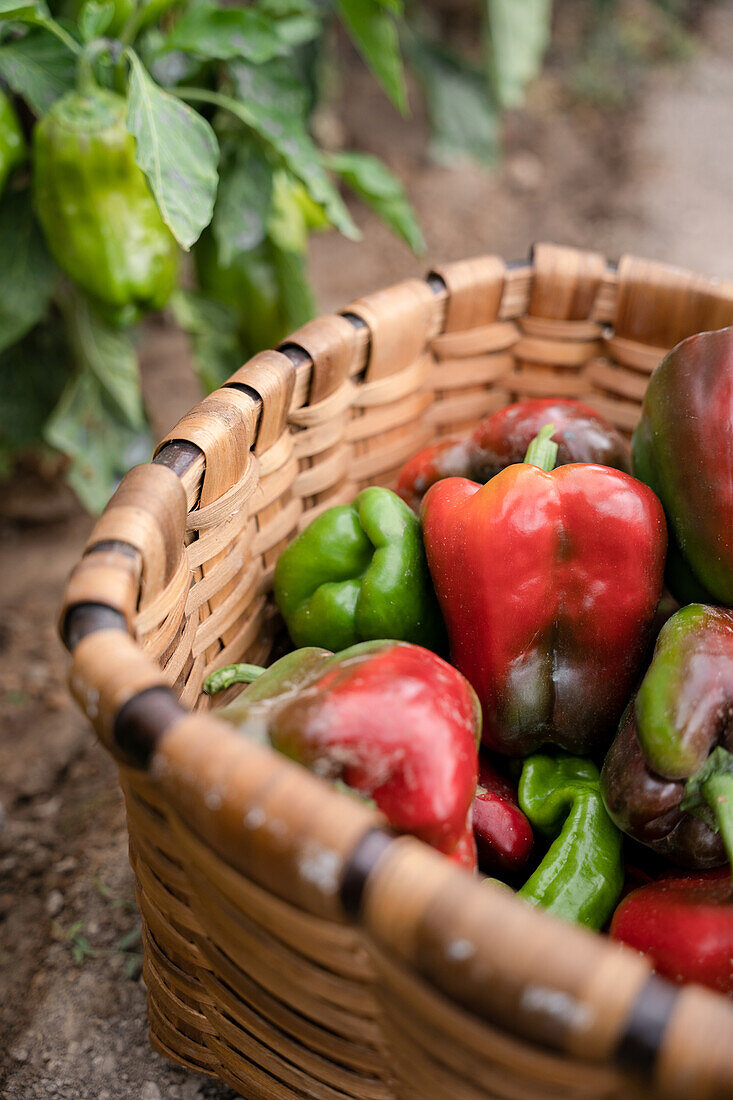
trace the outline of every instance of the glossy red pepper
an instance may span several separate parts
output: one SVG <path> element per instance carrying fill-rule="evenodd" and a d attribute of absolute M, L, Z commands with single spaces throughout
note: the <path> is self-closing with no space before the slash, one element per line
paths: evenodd
<path fill-rule="evenodd" d="M 528 454 L 528 461 L 507 468 L 483 486 L 459 477 L 436 482 L 425 496 L 421 511 L 428 563 L 448 631 L 453 662 L 475 687 L 483 707 L 483 740 L 488 747 L 510 755 L 528 755 L 549 741 L 577 755 L 602 750 L 609 742 L 638 675 L 662 589 L 666 536 L 664 517 L 658 498 L 645 486 L 624 472 L 593 464 L 574 464 L 546 471 L 547 458 Z"/>
<path fill-rule="evenodd" d="M 481 716 L 479 703 L 469 683 L 457 670 L 433 653 L 413 644 L 372 640 L 335 654 L 312 647 L 291 652 L 264 672 L 222 713 L 251 735 L 266 734 L 278 750 L 326 778 L 337 780 L 374 801 L 396 830 L 415 835 L 468 867 L 476 867 L 470 816 L 476 785 Z M 213 692 L 237 681 L 231 670 L 243 669 L 242 679 L 252 679 L 252 666 L 232 666 L 212 675 L 206 689 Z"/>
<path fill-rule="evenodd" d="M 527 818 L 518 805 L 516 789 L 483 754 L 479 762 L 479 776 L 477 789 L 473 804 L 473 829 L 478 851 L 479 867 L 487 874 L 512 874 L 521 869 L 528 860 L 533 844 L 533 830 Z"/>
<path fill-rule="evenodd" d="M 483 484 L 509 465 L 522 462 L 530 443 L 545 425 L 552 423 L 554 427 L 553 438 L 558 446 L 556 466 L 576 462 L 592 462 L 631 472 L 631 459 L 629 446 L 617 430 L 598 413 L 577 401 L 553 398 L 522 401 L 502 409 L 481 421 L 471 436 L 464 439 L 445 439 L 424 449 L 412 458 L 401 470 L 397 485 L 397 493 L 417 512 L 426 490 L 439 479 L 455 476 L 465 477 Z"/>
<path fill-rule="evenodd" d="M 670 539 L 667 569 L 669 587 L 682 604 L 697 602 L 733 607 L 733 385 L 733 327 L 694 334 L 672 349 L 652 373 L 644 398 L 640 420 L 633 437 L 633 465 L 635 474 L 658 494 L 666 511 Z"/>
<path fill-rule="evenodd" d="M 612 920 L 611 936 L 650 956 L 658 973 L 676 982 L 697 982 L 729 995 L 733 995 L 733 890 L 729 868 L 665 878 L 634 890 L 619 905 Z"/>

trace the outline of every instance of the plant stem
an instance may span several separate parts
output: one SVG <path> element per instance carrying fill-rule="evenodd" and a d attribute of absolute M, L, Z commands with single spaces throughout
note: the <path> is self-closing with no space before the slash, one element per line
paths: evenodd
<path fill-rule="evenodd" d="M 180 87 L 171 86 L 165 89 L 170 93 L 186 100 L 207 102 L 225 109 L 230 109 L 227 98 L 221 94 L 207 89 L 186 86 Z"/>
<path fill-rule="evenodd" d="M 91 95 L 99 89 L 94 69 L 97 59 L 110 48 L 110 41 L 104 38 L 99 38 L 93 40 L 84 47 L 78 62 L 76 81 L 78 91 L 85 95 Z"/>
<path fill-rule="evenodd" d="M 541 428 L 538 434 L 530 443 L 525 456 L 524 462 L 535 466 L 547 472 L 553 471 L 557 457 L 558 445 L 551 438 L 555 429 L 553 424 L 548 424 Z"/>
<path fill-rule="evenodd" d="M 72 52 L 78 55 L 83 52 L 83 48 L 66 30 L 51 17 L 48 16 L 40 21 L 40 25 L 46 30 L 53 34 Z"/>
<path fill-rule="evenodd" d="M 232 664 L 215 671 L 208 676 L 204 683 L 204 691 L 211 696 L 237 683 L 251 683 L 266 671 L 264 667 L 247 664 Z"/>
<path fill-rule="evenodd" d="M 125 23 L 119 35 L 119 39 L 124 46 L 131 46 L 140 30 L 141 25 L 144 18 L 146 5 L 138 1 L 137 5 Z"/>

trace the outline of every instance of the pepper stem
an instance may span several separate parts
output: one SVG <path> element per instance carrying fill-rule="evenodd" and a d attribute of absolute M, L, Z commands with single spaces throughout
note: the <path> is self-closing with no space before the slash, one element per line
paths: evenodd
<path fill-rule="evenodd" d="M 719 831 L 725 848 L 733 878 L 733 754 L 719 745 L 714 749 L 701 769 L 687 781 L 684 798 L 680 808 L 696 813 Z M 701 809 L 709 811 L 701 814 Z"/>
<path fill-rule="evenodd" d="M 524 462 L 535 466 L 547 472 L 553 471 L 557 458 L 558 446 L 551 438 L 555 429 L 553 423 L 544 426 L 530 443 L 525 456 Z"/>
<path fill-rule="evenodd" d="M 100 88 L 95 73 L 95 65 L 99 56 L 110 49 L 110 40 L 103 38 L 91 40 L 84 48 L 78 60 L 76 79 L 77 90 L 82 94 L 88 96 L 92 95 Z"/>
<path fill-rule="evenodd" d="M 215 671 L 208 676 L 204 682 L 204 690 L 208 695 L 213 695 L 224 690 L 237 683 L 244 683 L 248 684 L 254 681 L 266 671 L 264 667 L 247 664 L 232 664 Z"/>

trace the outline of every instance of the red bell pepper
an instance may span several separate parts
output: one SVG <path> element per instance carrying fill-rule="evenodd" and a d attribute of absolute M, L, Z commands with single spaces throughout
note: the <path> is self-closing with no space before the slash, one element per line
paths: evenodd
<path fill-rule="evenodd" d="M 445 439 L 424 449 L 412 458 L 401 470 L 396 491 L 416 512 L 427 489 L 438 480 L 454 476 L 466 477 L 483 484 L 509 465 L 522 461 L 530 443 L 545 425 L 554 424 L 553 438 L 558 446 L 556 465 L 578 462 L 592 462 L 631 472 L 631 459 L 629 446 L 617 430 L 600 415 L 580 402 L 553 398 L 522 401 L 502 409 L 481 421 L 471 436 L 463 439 Z"/>
<path fill-rule="evenodd" d="M 470 823 L 467 823 L 464 833 L 451 853 L 447 853 L 450 860 L 472 871 L 477 870 L 477 846 L 473 829 Z"/>
<path fill-rule="evenodd" d="M 549 741 L 580 756 L 600 750 L 608 744 L 639 673 L 662 588 L 666 537 L 664 515 L 657 497 L 645 486 L 624 472 L 593 464 L 572 464 L 553 470 L 552 426 L 547 426 L 529 448 L 526 462 L 509 467 L 483 486 L 462 478 L 448 478 L 433 485 L 423 499 L 422 520 L 428 563 L 448 631 L 453 663 L 473 683 L 483 706 L 483 739 L 487 747 L 510 755 L 528 755 Z"/>
<path fill-rule="evenodd" d="M 618 906 L 611 923 L 611 936 L 650 956 L 659 974 L 677 982 L 697 982 L 729 995 L 733 995 L 733 891 L 729 867 L 717 870 L 664 878 L 634 890 Z"/>
<path fill-rule="evenodd" d="M 518 805 L 517 792 L 509 781 L 488 760 L 485 755 L 480 756 L 478 785 L 473 804 L 473 827 L 481 870 L 488 874 L 512 874 L 522 868 L 527 861 L 533 846 L 533 830 L 527 818 Z"/>
<path fill-rule="evenodd" d="M 241 695 L 220 713 L 251 735 L 266 734 L 276 749 L 326 778 L 337 780 L 374 801 L 396 830 L 415 835 L 464 865 L 476 868 L 476 855 L 469 818 L 476 786 L 481 714 L 476 694 L 461 674 L 434 653 L 415 645 L 389 641 L 364 642 L 335 655 L 326 650 L 308 647 L 286 655 L 265 671 L 246 666 L 231 666 L 210 676 L 206 686 L 210 693 L 261 673 Z"/>
<path fill-rule="evenodd" d="M 639 423 L 633 435 L 633 472 L 659 495 L 667 516 L 669 531 L 667 570 L 669 588 L 682 604 L 697 602 L 733 607 L 733 448 L 730 443 L 733 407 L 733 327 L 697 333 L 677 344 L 655 368 L 647 385 Z"/>

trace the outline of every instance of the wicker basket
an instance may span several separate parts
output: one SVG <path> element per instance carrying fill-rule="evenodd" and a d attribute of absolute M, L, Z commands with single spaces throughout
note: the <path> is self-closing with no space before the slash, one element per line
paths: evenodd
<path fill-rule="evenodd" d="M 733 324 L 733 286 L 627 256 L 615 268 L 599 254 L 540 244 L 527 263 L 508 265 L 493 256 L 460 262 L 361 299 L 342 314 L 322 317 L 296 332 L 279 350 L 260 353 L 188 414 L 163 441 L 153 463 L 132 469 L 112 498 L 70 579 L 62 617 L 63 637 L 73 653 L 72 692 L 119 764 L 143 925 L 151 1039 L 156 1049 L 182 1064 L 219 1076 L 248 1097 L 402 1100 L 577 1097 L 733 1097 L 733 1006 L 699 987 L 676 989 L 651 975 L 647 960 L 604 939 L 553 920 L 502 890 L 479 882 L 413 838 L 393 838 L 375 812 L 208 715 L 201 684 L 209 671 L 235 660 L 266 662 L 279 624 L 269 594 L 274 562 L 286 543 L 323 508 L 348 500 L 367 483 L 390 484 L 403 461 L 432 438 L 462 430 L 519 396 L 582 397 L 627 433 L 634 425 L 649 374 L 667 348 L 692 332 Z"/>

